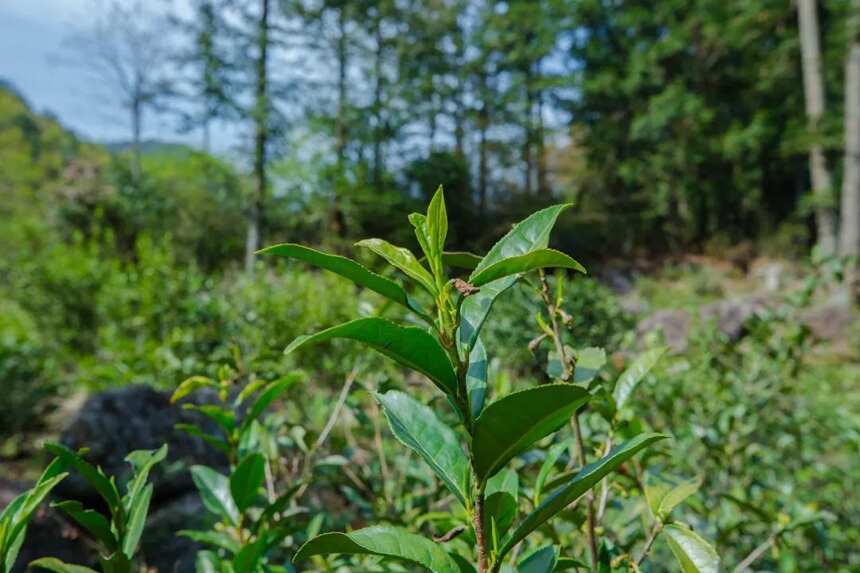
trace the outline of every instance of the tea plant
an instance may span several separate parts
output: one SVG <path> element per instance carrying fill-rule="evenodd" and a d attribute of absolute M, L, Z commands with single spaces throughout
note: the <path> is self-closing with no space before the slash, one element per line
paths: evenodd
<path fill-rule="evenodd" d="M 51 505 L 66 514 L 88 532 L 99 545 L 99 560 L 103 573 L 130 573 L 144 528 L 154 487 L 146 482 L 153 467 L 166 457 L 167 446 L 152 451 L 142 450 L 131 452 L 126 458 L 133 468 L 133 473 L 125 488 L 125 495 L 121 495 L 114 478 L 106 476 L 101 469 L 88 463 L 81 454 L 57 444 L 46 444 L 46 450 L 55 455 L 61 465 L 75 469 L 99 495 L 105 501 L 109 514 L 109 518 L 92 509 L 86 509 L 79 501 L 61 501 Z M 60 573 L 85 573 L 94 571 L 88 567 L 67 564 L 53 557 L 36 559 L 29 565 Z M 46 473 L 52 470 L 50 465 Z"/>
<path fill-rule="evenodd" d="M 15 497 L 0 513 L 0 573 L 8 573 L 12 570 L 26 535 L 26 531 L 30 520 L 39 506 L 50 493 L 52 489 L 68 475 L 64 470 L 64 465 L 60 460 L 54 459 L 45 470 L 32 488 Z"/>
<path fill-rule="evenodd" d="M 181 384 L 173 394 L 172 401 L 176 402 L 193 393 L 208 389 L 217 395 L 217 403 L 185 404 L 185 408 L 196 410 L 214 422 L 221 435 L 211 435 L 197 425 L 179 424 L 178 428 L 203 439 L 224 453 L 231 464 L 229 475 L 223 475 L 211 467 L 200 465 L 192 466 L 190 471 L 204 505 L 218 520 L 212 529 L 198 531 L 186 530 L 179 534 L 212 547 L 197 554 L 198 571 L 219 571 L 252 572 L 273 569 L 267 563 L 273 551 L 289 536 L 296 532 L 299 522 L 292 518 L 305 511 L 293 503 L 301 484 L 293 485 L 280 495 L 275 495 L 270 461 L 275 449 L 262 421 L 266 409 L 301 378 L 297 373 L 272 382 L 259 379 L 251 381 L 233 398 L 231 392 L 236 382 L 234 373 L 229 367 L 221 367 L 218 381 L 200 376 L 190 378 Z M 241 419 L 236 414 L 244 409 Z"/>
<path fill-rule="evenodd" d="M 607 451 L 605 455 L 563 480 L 528 513 L 517 520 L 516 473 L 505 468 L 516 457 L 561 427 L 593 397 L 586 387 L 562 381 L 519 390 L 487 403 L 487 354 L 480 340 L 481 328 L 490 315 L 495 299 L 527 272 L 551 266 L 585 272 L 582 266 L 568 255 L 547 247 L 550 232 L 566 204 L 540 210 L 514 227 L 482 258 L 466 253 L 445 252 L 448 221 L 441 187 L 432 199 L 426 214 L 413 213 L 409 218 L 426 261 L 426 266 L 410 251 L 376 238 L 359 242 L 403 273 L 433 301 L 426 309 L 398 283 L 373 272 L 350 259 L 294 244 L 275 245 L 261 252 L 304 261 L 343 276 L 405 307 L 423 326 L 402 325 L 382 318 L 362 318 L 295 340 L 286 349 L 287 354 L 309 344 L 339 338 L 353 339 L 426 376 L 448 401 L 459 422 L 457 430 L 444 423 L 435 411 L 406 393 L 395 390 L 376 395 L 395 436 L 427 462 L 460 506 L 453 514 L 462 513 L 469 525 L 451 531 L 450 538 L 467 535 L 475 551 L 467 555 L 445 549 L 439 542 L 391 525 L 376 525 L 345 533 L 326 533 L 310 540 L 297 551 L 294 561 L 335 553 L 374 555 L 416 563 L 436 573 L 499 572 L 523 542 L 635 454 L 667 436 L 651 433 L 641 433 Z M 549 573 L 559 565 L 559 551 L 546 545 L 517 562 L 519 571 Z M 449 277 L 445 267 L 471 270 L 467 280 Z"/>

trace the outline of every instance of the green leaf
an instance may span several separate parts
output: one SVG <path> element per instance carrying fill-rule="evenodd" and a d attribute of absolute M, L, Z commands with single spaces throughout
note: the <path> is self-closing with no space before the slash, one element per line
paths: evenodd
<path fill-rule="evenodd" d="M 134 477 L 128 487 L 128 492 L 126 498 L 126 509 L 130 509 L 145 485 L 151 470 L 154 466 L 164 460 L 168 452 L 168 447 L 165 443 L 162 447 L 157 450 L 139 450 L 132 452 L 125 458 L 132 466 L 134 470 Z"/>
<path fill-rule="evenodd" d="M 700 487 L 702 482 L 700 478 L 680 481 L 652 475 L 647 475 L 645 481 L 645 496 L 654 517 L 663 522 L 673 509 L 688 497 L 696 493 Z"/>
<path fill-rule="evenodd" d="M 474 270 L 482 259 L 479 256 L 469 252 L 455 251 L 443 252 L 442 257 L 442 263 L 450 267 L 468 270 Z"/>
<path fill-rule="evenodd" d="M 131 562 L 123 552 L 116 552 L 108 556 L 100 554 L 98 557 L 102 573 L 129 573 L 131 570 Z"/>
<path fill-rule="evenodd" d="M 282 395 L 294 384 L 302 379 L 301 373 L 293 373 L 282 378 L 268 385 L 257 397 L 243 418 L 241 425 L 241 430 L 244 431 L 256 420 L 260 417 L 265 410 L 277 399 Z"/>
<path fill-rule="evenodd" d="M 589 395 L 584 389 L 568 384 L 550 384 L 536 387 L 510 394 L 496 401 L 487 407 L 475 423 L 473 442 L 473 463 L 478 481 L 483 481 L 497 472 L 512 458 L 525 450 L 535 442 L 555 431 L 568 420 L 575 410 L 587 402 Z"/>
<path fill-rule="evenodd" d="M 471 350 L 476 344 L 480 331 L 490 312 L 493 304 L 498 296 L 515 284 L 517 277 L 507 277 L 485 285 L 476 293 L 465 298 L 461 306 L 460 317 L 460 326 L 458 332 L 458 343 L 463 354 Z"/>
<path fill-rule="evenodd" d="M 588 569 L 589 565 L 580 559 L 568 557 L 559 557 L 557 560 L 556 565 L 553 571 L 556 572 L 564 571 L 572 569 Z"/>
<path fill-rule="evenodd" d="M 85 529 L 96 539 L 102 543 L 106 549 L 110 552 L 114 551 L 118 545 L 117 539 L 112 531 L 109 521 L 99 512 L 89 509 L 85 509 L 81 503 L 77 501 L 64 501 L 52 504 L 52 507 L 60 509 Z"/>
<path fill-rule="evenodd" d="M 479 337 L 469 355 L 469 363 L 466 378 L 466 382 L 471 411 L 473 419 L 478 417 L 483 409 L 486 396 L 488 373 L 488 362 L 485 348 Z"/>
<path fill-rule="evenodd" d="M 539 502 L 546 482 L 555 465 L 562 454 L 570 448 L 570 439 L 565 441 L 551 446 L 547 452 L 546 457 L 540 469 L 535 482 L 533 497 L 536 506 Z"/>
<path fill-rule="evenodd" d="M 207 509 L 218 516 L 225 517 L 235 526 L 238 522 L 238 509 L 231 495 L 229 479 L 225 476 L 208 467 L 200 465 L 195 465 L 190 468 L 193 480 L 201 495 L 202 500 Z"/>
<path fill-rule="evenodd" d="M 500 558 L 505 555 L 518 543 L 548 520 L 563 510 L 600 482 L 604 477 L 644 448 L 658 441 L 669 437 L 661 434 L 642 434 L 612 449 L 605 457 L 586 466 L 568 482 L 549 494 L 546 499 L 523 520 L 505 542 L 501 551 Z"/>
<path fill-rule="evenodd" d="M 380 256 L 424 287 L 430 294 L 436 296 L 438 292 L 435 286 L 433 276 L 421 265 L 412 252 L 405 248 L 395 246 L 381 239 L 366 239 L 356 243 L 356 245 L 368 248 Z"/>
<path fill-rule="evenodd" d="M 61 463 L 55 460 L 48 467 L 35 486 L 12 501 L 7 509 L 11 509 L 9 513 L 4 512 L 3 526 L 3 537 L 0 537 L 0 547 L 4 552 L 0 557 L 6 570 L 11 570 L 17 557 L 24 540 L 27 526 L 34 512 L 49 494 L 52 489 L 69 474 L 63 473 L 54 474 L 61 467 Z"/>
<path fill-rule="evenodd" d="M 216 423 L 224 434 L 228 437 L 236 428 L 236 417 L 234 412 L 219 405 L 213 404 L 202 404 L 202 405 L 190 403 L 183 404 L 183 409 L 198 412 Z"/>
<path fill-rule="evenodd" d="M 170 399 L 171 403 L 174 403 L 192 393 L 200 388 L 207 387 L 218 388 L 218 384 L 210 378 L 203 376 L 191 376 L 182 382 L 175 390 Z"/>
<path fill-rule="evenodd" d="M 200 427 L 193 424 L 182 423 L 178 423 L 174 425 L 175 430 L 183 431 L 194 437 L 198 437 L 228 456 L 230 455 L 231 449 L 229 445 L 225 440 L 206 434 Z"/>
<path fill-rule="evenodd" d="M 468 488 L 469 463 L 456 434 L 452 429 L 439 420 L 431 409 L 399 391 L 390 391 L 384 394 L 375 394 L 376 399 L 381 405 L 394 435 L 402 443 L 417 453 L 433 470 L 440 479 L 465 507 Z"/>
<path fill-rule="evenodd" d="M 239 542 L 227 532 L 214 530 L 205 531 L 181 530 L 176 535 L 188 538 L 199 543 L 203 543 L 227 550 L 231 553 L 237 553 L 241 548 Z"/>
<path fill-rule="evenodd" d="M 575 355 L 576 357 L 576 363 L 573 382 L 580 384 L 587 384 L 593 380 L 606 363 L 606 354 L 604 349 L 595 347 L 589 347 L 577 351 Z"/>
<path fill-rule="evenodd" d="M 548 245 L 550 233 L 558 217 L 564 209 L 568 208 L 571 204 L 560 204 L 543 209 L 534 213 L 516 225 L 501 239 L 494 245 L 477 266 L 472 276 L 476 276 L 485 270 L 507 258 L 516 257 L 541 249 L 545 249 Z"/>
<path fill-rule="evenodd" d="M 294 340 L 285 350 L 287 354 L 306 344 L 325 341 L 336 338 L 345 338 L 364 342 L 379 352 L 410 368 L 417 370 L 429 378 L 439 388 L 448 395 L 456 395 L 458 380 L 449 359 L 437 340 L 425 330 L 416 327 L 402 326 L 381 318 L 363 318 L 342 324 L 311 335 L 301 336 Z"/>
<path fill-rule="evenodd" d="M 245 511 L 256 499 L 258 491 L 265 479 L 265 457 L 259 453 L 252 453 L 243 459 L 232 473 L 230 477 L 230 491 L 240 513 Z"/>
<path fill-rule="evenodd" d="M 214 552 L 207 550 L 202 550 L 197 552 L 195 563 L 195 573 L 221 573 L 220 560 Z"/>
<path fill-rule="evenodd" d="M 261 535 L 255 542 L 246 544 L 235 556 L 233 560 L 233 570 L 237 573 L 252 573 L 257 570 L 259 563 L 263 556 L 266 546 L 266 538 Z"/>
<path fill-rule="evenodd" d="M 46 557 L 32 561 L 28 566 L 41 568 L 58 573 L 98 573 L 94 570 L 84 566 L 69 564 L 64 563 L 58 559 L 50 557 Z"/>
<path fill-rule="evenodd" d="M 460 569 L 452 557 L 445 552 L 440 545 L 430 540 L 397 527 L 382 525 L 362 529 L 349 533 L 327 533 L 310 540 L 303 545 L 295 555 L 293 561 L 297 562 L 313 556 L 339 553 L 346 554 L 362 554 L 375 555 L 403 560 L 420 565 L 434 573 L 459 573 Z"/>
<path fill-rule="evenodd" d="M 619 378 L 613 392 L 613 397 L 619 410 L 623 407 L 632 393 L 636 386 L 653 367 L 666 351 L 666 347 L 658 347 L 642 353 L 622 374 Z"/>
<path fill-rule="evenodd" d="M 448 221 L 443 189 L 441 184 L 437 189 L 428 207 L 426 222 L 431 251 L 434 257 L 438 257 L 441 263 L 441 254 L 443 253 L 448 231 Z"/>
<path fill-rule="evenodd" d="M 504 469 L 488 480 L 485 492 L 486 497 L 483 510 L 484 514 L 483 522 L 485 531 L 490 537 L 494 551 L 498 548 L 499 542 L 510 528 L 517 514 L 517 503 L 519 487 L 519 479 L 517 473 L 510 469 Z"/>
<path fill-rule="evenodd" d="M 93 466 L 87 462 L 79 455 L 63 445 L 50 443 L 45 445 L 45 449 L 68 465 L 76 469 L 107 503 L 112 512 L 120 508 L 121 504 L 120 495 L 114 482 L 105 475 L 101 469 Z"/>
<path fill-rule="evenodd" d="M 517 573 L 552 573 L 555 569 L 558 557 L 557 550 L 554 546 L 546 546 L 533 552 L 521 560 L 517 566 Z"/>
<path fill-rule="evenodd" d="M 260 250 L 259 254 L 269 254 L 301 260 L 349 279 L 358 285 L 369 289 L 391 300 L 400 304 L 431 322 L 418 304 L 409 297 L 403 287 L 397 283 L 374 273 L 358 263 L 345 257 L 324 253 L 298 244 L 284 243 Z"/>
<path fill-rule="evenodd" d="M 719 558 L 715 550 L 710 544 L 688 527 L 678 522 L 664 527 L 663 532 L 670 548 L 677 560 L 683 573 L 717 573 L 719 569 Z"/>
<path fill-rule="evenodd" d="M 469 278 L 469 283 L 476 287 L 480 287 L 490 282 L 501 278 L 519 274 L 542 268 L 552 267 L 572 269 L 585 274 L 586 270 L 581 264 L 567 255 L 554 249 L 544 248 L 534 250 L 521 255 L 508 257 L 481 269 L 476 269 Z"/>
<path fill-rule="evenodd" d="M 427 258 L 427 259 L 432 269 L 434 265 L 434 258 L 432 255 L 431 241 L 428 229 L 427 218 L 424 214 L 418 213 L 412 213 L 407 217 L 414 228 L 416 237 L 421 248 Z"/>
<path fill-rule="evenodd" d="M 124 554 L 129 560 L 133 559 L 134 555 L 137 550 L 145 524 L 153 492 L 153 488 L 152 484 L 147 484 L 135 498 L 130 508 L 122 550 Z"/>
<path fill-rule="evenodd" d="M 287 506 L 302 486 L 302 483 L 296 483 L 290 487 L 276 499 L 268 505 L 257 519 L 254 528 L 255 532 L 259 531 L 261 527 L 265 526 L 274 516 L 284 511 Z"/>

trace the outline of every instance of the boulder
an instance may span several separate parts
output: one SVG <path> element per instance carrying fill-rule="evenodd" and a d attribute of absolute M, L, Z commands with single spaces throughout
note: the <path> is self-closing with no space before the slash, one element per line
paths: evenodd
<path fill-rule="evenodd" d="M 753 317 L 766 311 L 771 302 L 767 297 L 761 296 L 748 297 L 723 300 L 701 306 L 699 314 L 700 318 L 704 324 L 714 323 L 718 330 L 732 342 L 739 340 L 746 332 L 747 322 Z"/>
<path fill-rule="evenodd" d="M 636 327 L 637 337 L 641 339 L 646 335 L 653 332 L 661 332 L 668 347 L 675 352 L 683 352 L 687 347 L 692 317 L 688 311 L 677 309 L 663 309 L 655 312 L 640 322 Z"/>

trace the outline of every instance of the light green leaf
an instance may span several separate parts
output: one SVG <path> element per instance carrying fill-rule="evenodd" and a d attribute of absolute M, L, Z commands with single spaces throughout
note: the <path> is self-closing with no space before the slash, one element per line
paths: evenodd
<path fill-rule="evenodd" d="M 431 409 L 399 391 L 390 391 L 384 394 L 374 394 L 381 405 L 394 435 L 402 443 L 414 451 L 427 462 L 440 479 L 465 507 L 466 503 L 469 463 L 456 434 L 452 429 L 439 420 Z"/>
<path fill-rule="evenodd" d="M 84 566 L 69 564 L 64 563 L 58 559 L 49 557 L 34 560 L 28 566 L 41 568 L 58 573 L 98 573 L 94 570 Z"/>
<path fill-rule="evenodd" d="M 89 509 L 85 509 L 81 503 L 77 501 L 64 501 L 52 504 L 52 507 L 57 508 L 64 512 L 92 535 L 96 539 L 101 542 L 108 551 L 112 552 L 117 548 L 118 543 L 116 538 L 107 519 L 99 512 Z"/>
<path fill-rule="evenodd" d="M 221 517 L 226 517 L 235 526 L 238 522 L 238 509 L 231 495 L 229 479 L 225 476 L 208 467 L 200 465 L 195 465 L 190 468 L 193 480 L 201 495 L 201 499 L 209 511 Z"/>
<path fill-rule="evenodd" d="M 239 551 L 241 547 L 238 541 L 232 535 L 225 531 L 210 530 L 206 531 L 182 530 L 176 533 L 177 535 L 188 538 L 196 542 L 207 544 L 227 550 L 231 553 L 235 553 Z"/>
<path fill-rule="evenodd" d="M 171 403 L 174 403 L 192 393 L 200 388 L 207 387 L 217 388 L 218 384 L 210 378 L 203 376 L 191 376 L 183 381 L 175 390 L 170 399 Z"/>
<path fill-rule="evenodd" d="M 325 341 L 337 338 L 345 338 L 363 342 L 392 359 L 427 376 L 439 388 L 448 395 L 456 395 L 458 382 L 456 374 L 447 355 L 435 338 L 425 330 L 416 327 L 402 326 L 381 318 L 363 318 L 339 325 L 309 336 L 301 336 L 294 340 L 285 350 L 287 354 L 306 344 Z"/>
<path fill-rule="evenodd" d="M 517 573 L 552 573 L 555 569 L 558 556 L 557 549 L 553 546 L 546 546 L 535 551 L 523 558 L 517 565 Z"/>
<path fill-rule="evenodd" d="M 663 532 L 670 548 L 677 560 L 683 573 L 719 573 L 719 557 L 711 545 L 687 526 L 679 523 L 674 523 L 664 527 Z"/>
<path fill-rule="evenodd" d="M 516 518 L 519 487 L 519 481 L 518 474 L 513 469 L 504 469 L 488 480 L 485 492 L 484 511 L 484 530 L 491 538 L 493 551 L 497 550 L 499 542 L 510 528 Z"/>
<path fill-rule="evenodd" d="M 505 542 L 501 551 L 501 556 L 505 555 L 518 543 L 548 520 L 563 510 L 600 482 L 604 477 L 644 448 L 658 441 L 669 437 L 661 434 L 642 434 L 614 448 L 605 457 L 586 466 L 568 482 L 549 494 L 546 499 L 521 522 Z"/>
<path fill-rule="evenodd" d="M 536 387 L 510 394 L 490 404 L 476 421 L 473 440 L 473 462 L 478 480 L 483 481 L 497 472 L 513 457 L 525 450 L 535 442 L 555 431 L 568 420 L 575 410 L 587 402 L 590 396 L 584 389 L 568 384 L 550 384 Z"/>
<path fill-rule="evenodd" d="M 469 355 L 469 364 L 466 376 L 466 381 L 472 417 L 477 418 L 483 409 L 487 390 L 488 368 L 488 362 L 485 348 L 479 337 Z"/>
<path fill-rule="evenodd" d="M 398 559 L 417 564 L 435 573 L 459 573 L 460 569 L 452 557 L 445 552 L 441 545 L 430 540 L 397 527 L 382 525 L 362 529 L 349 533 L 327 533 L 310 540 L 303 545 L 295 555 L 293 561 L 297 562 L 313 556 L 339 553 L 346 554 L 368 554 Z"/>
<path fill-rule="evenodd" d="M 476 276 L 483 271 L 507 258 L 520 256 L 530 252 L 546 248 L 548 245 L 550 233 L 558 217 L 564 209 L 568 208 L 571 204 L 560 204 L 543 209 L 534 213 L 516 225 L 501 239 L 494 245 L 476 268 L 472 276 Z"/>
<path fill-rule="evenodd" d="M 324 253 L 298 244 L 284 243 L 260 250 L 259 254 L 269 254 L 301 260 L 349 279 L 360 286 L 367 288 L 391 300 L 400 304 L 426 319 L 431 321 L 423 311 L 420 306 L 407 295 L 405 290 L 397 283 L 374 273 L 358 263 L 346 257 Z"/>
<path fill-rule="evenodd" d="M 503 259 L 480 270 L 476 269 L 470 277 L 469 282 L 476 287 L 480 287 L 487 283 L 507 276 L 516 275 L 538 269 L 550 267 L 572 269 L 585 274 L 586 270 L 580 263 L 563 253 L 554 249 L 545 248 L 531 251 L 524 254 Z"/>
<path fill-rule="evenodd" d="M 162 447 L 157 450 L 139 450 L 132 452 L 124 459 L 132 465 L 134 472 L 134 477 L 128 487 L 125 508 L 129 510 L 142 490 L 148 478 L 150 472 L 153 467 L 165 459 L 168 452 L 168 447 L 166 443 Z"/>
<path fill-rule="evenodd" d="M 654 517 L 661 521 L 665 520 L 673 509 L 687 498 L 697 492 L 703 481 L 699 478 L 688 480 L 676 480 L 648 474 L 645 480 L 645 496 Z"/>
<path fill-rule="evenodd" d="M 424 287 L 430 294 L 436 296 L 438 292 L 435 286 L 433 276 L 421 265 L 412 252 L 405 248 L 395 246 L 381 239 L 366 239 L 356 243 L 357 246 L 365 247 L 382 257 L 392 265 L 400 270 Z"/>
<path fill-rule="evenodd" d="M 441 254 L 443 253 L 448 231 L 448 221 L 443 189 L 441 184 L 437 189 L 428 207 L 426 223 L 428 236 L 431 250 L 434 256 L 438 256 L 441 263 Z"/>
<path fill-rule="evenodd" d="M 580 559 L 568 557 L 559 557 L 557 560 L 556 565 L 553 571 L 556 572 L 564 571 L 572 569 L 588 569 L 589 565 Z"/>
<path fill-rule="evenodd" d="M 207 550 L 197 551 L 195 562 L 195 573 L 221 573 L 220 561 L 216 554 L 212 551 Z"/>
<path fill-rule="evenodd" d="M 493 304 L 498 296 L 515 284 L 517 277 L 506 277 L 483 286 L 478 292 L 467 297 L 463 302 L 461 306 L 460 316 L 461 320 L 458 332 L 458 342 L 462 353 L 468 352 L 475 346 L 479 333 L 491 310 Z"/>
<path fill-rule="evenodd" d="M 413 225 L 418 242 L 427 259 L 432 269 L 434 265 L 434 259 L 428 227 L 427 218 L 424 214 L 418 213 L 413 213 L 408 216 L 409 221 Z"/>
<path fill-rule="evenodd" d="M 245 511 L 256 499 L 259 490 L 265 479 L 265 457 L 259 453 L 252 453 L 242 460 L 230 476 L 230 492 L 240 513 Z"/>
<path fill-rule="evenodd" d="M 580 384 L 587 384 L 593 380 L 606 363 L 606 354 L 603 348 L 589 347 L 577 351 L 575 354 L 576 358 L 576 363 L 573 382 Z"/>
<path fill-rule="evenodd" d="M 153 492 L 153 488 L 152 484 L 147 484 L 138 495 L 134 498 L 134 502 L 130 508 L 122 550 L 125 555 L 129 560 L 133 559 L 135 553 L 137 549 L 145 524 Z"/>
<path fill-rule="evenodd" d="M 636 386 L 653 367 L 666 351 L 666 347 L 658 347 L 642 353 L 620 376 L 613 392 L 613 397 L 619 410 L 623 407 L 632 393 Z"/>

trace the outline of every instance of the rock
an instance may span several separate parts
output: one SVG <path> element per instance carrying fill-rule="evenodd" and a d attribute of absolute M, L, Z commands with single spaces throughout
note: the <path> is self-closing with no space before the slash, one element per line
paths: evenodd
<path fill-rule="evenodd" d="M 683 352 L 687 347 L 692 316 L 687 311 L 676 309 L 664 309 L 654 313 L 639 323 L 636 329 L 637 335 L 640 339 L 650 332 L 662 332 L 665 342 L 673 352 Z"/>
<path fill-rule="evenodd" d="M 758 296 L 753 297 L 724 300 L 701 306 L 699 316 L 704 324 L 715 322 L 717 329 L 731 341 L 738 341 L 746 332 L 746 324 L 749 319 L 767 310 L 770 302 L 767 297 Z"/>
<path fill-rule="evenodd" d="M 162 573 L 194 573 L 196 552 L 203 547 L 189 539 L 176 535 L 179 530 L 204 528 L 209 516 L 197 493 L 189 493 L 160 506 L 150 514 L 141 546 L 141 554 L 148 567 Z"/>
<path fill-rule="evenodd" d="M 834 341 L 845 336 L 849 329 L 858 319 L 857 312 L 852 302 L 850 294 L 846 291 L 837 291 L 828 301 L 805 310 L 801 315 L 802 322 L 807 326 L 816 338 L 828 341 Z"/>
<path fill-rule="evenodd" d="M 86 458 L 89 462 L 101 466 L 108 475 L 116 476 L 120 485 L 129 477 L 130 467 L 124 458 L 132 451 L 140 449 L 156 449 L 166 442 L 169 447 L 168 459 L 157 467 L 150 478 L 154 486 L 154 503 L 156 508 L 160 499 L 172 499 L 194 490 L 187 467 L 192 464 L 203 464 L 219 468 L 226 467 L 226 457 L 202 440 L 174 428 L 176 423 L 191 423 L 199 425 L 208 431 L 215 432 L 214 425 L 199 414 L 170 403 L 168 393 L 155 390 L 147 386 L 138 385 L 105 391 L 89 397 L 73 420 L 62 433 L 61 442 L 72 449 L 89 448 Z M 73 474 L 57 487 L 56 492 L 59 496 L 91 503 L 100 503 L 96 495 L 81 477 Z"/>

